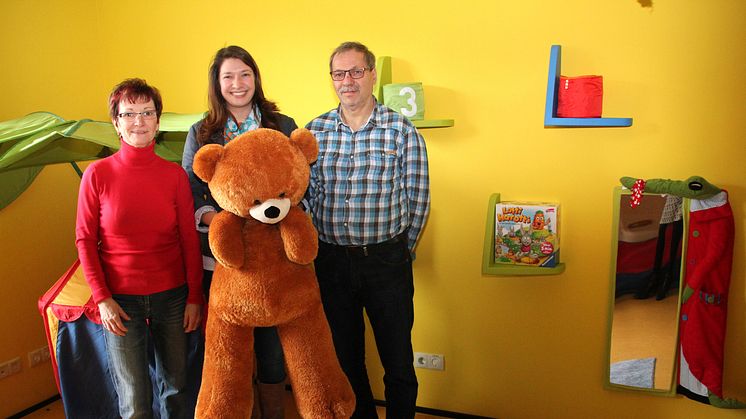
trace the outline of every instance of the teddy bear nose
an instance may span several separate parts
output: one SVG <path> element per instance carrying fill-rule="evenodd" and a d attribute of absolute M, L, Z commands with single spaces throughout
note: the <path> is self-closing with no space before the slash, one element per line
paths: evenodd
<path fill-rule="evenodd" d="M 280 211 L 281 212 L 279 208 L 275 206 L 271 206 L 267 208 L 266 208 L 264 212 L 265 216 L 268 218 L 272 219 L 276 218 L 280 215 Z"/>

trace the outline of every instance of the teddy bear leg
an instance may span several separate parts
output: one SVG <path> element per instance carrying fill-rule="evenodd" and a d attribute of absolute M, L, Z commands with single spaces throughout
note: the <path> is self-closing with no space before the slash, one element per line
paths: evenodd
<path fill-rule="evenodd" d="M 307 313 L 289 323 L 277 326 L 285 355 L 288 372 L 299 414 L 305 419 L 349 418 L 355 410 L 355 396 L 347 378 L 340 367 L 332 341 L 331 333 L 322 307 L 320 303 Z"/>
<path fill-rule="evenodd" d="M 209 313 L 205 333 L 205 354 L 202 378 L 202 383 L 198 397 L 195 418 L 247 418 L 251 415 L 253 403 L 252 391 L 253 361 L 253 328 L 247 327 L 241 327 L 222 321 L 216 313 Z"/>

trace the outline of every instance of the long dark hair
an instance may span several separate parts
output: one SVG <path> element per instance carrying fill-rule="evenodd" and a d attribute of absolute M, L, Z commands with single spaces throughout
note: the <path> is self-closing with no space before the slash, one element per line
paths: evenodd
<path fill-rule="evenodd" d="M 232 45 L 218 50 L 209 69 L 208 78 L 208 112 L 198 132 L 197 139 L 200 145 L 213 142 L 210 138 L 215 132 L 222 131 L 228 119 L 231 115 L 227 108 L 226 100 L 222 96 L 219 79 L 220 68 L 225 60 L 229 58 L 235 58 L 240 60 L 251 68 L 255 76 L 255 89 L 252 101 L 261 111 L 261 126 L 267 128 L 278 129 L 278 115 L 279 109 L 275 103 L 266 99 L 262 87 L 260 72 L 254 59 L 244 48 Z"/>

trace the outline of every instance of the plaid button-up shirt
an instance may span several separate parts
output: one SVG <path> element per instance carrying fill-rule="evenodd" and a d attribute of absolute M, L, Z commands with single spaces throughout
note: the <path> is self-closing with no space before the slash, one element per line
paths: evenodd
<path fill-rule="evenodd" d="M 306 199 L 321 241 L 339 245 L 362 245 L 380 243 L 407 231 L 409 251 L 414 253 L 414 248 L 429 210 L 429 183 L 427 154 L 424 140 L 410 121 L 382 104 L 377 103 L 368 121 L 355 133 L 342 121 L 339 108 L 333 110 L 314 119 L 306 127 L 314 133 L 319 143 L 319 153 L 317 161 L 311 166 L 310 181 Z"/>

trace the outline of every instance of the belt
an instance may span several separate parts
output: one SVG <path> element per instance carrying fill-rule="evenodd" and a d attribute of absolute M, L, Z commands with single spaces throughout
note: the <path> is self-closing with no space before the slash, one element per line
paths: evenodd
<path fill-rule="evenodd" d="M 322 245 L 330 246 L 337 250 L 345 253 L 349 256 L 368 256 L 377 252 L 378 251 L 389 248 L 400 243 L 407 244 L 407 235 L 405 230 L 405 232 L 385 241 L 379 243 L 356 246 L 358 245 L 339 245 L 331 244 L 320 241 Z"/>

